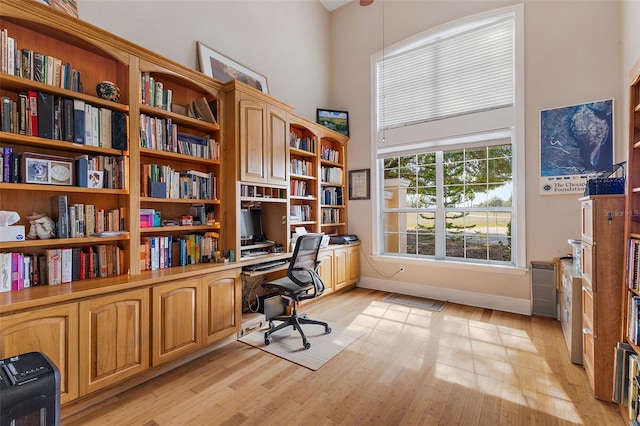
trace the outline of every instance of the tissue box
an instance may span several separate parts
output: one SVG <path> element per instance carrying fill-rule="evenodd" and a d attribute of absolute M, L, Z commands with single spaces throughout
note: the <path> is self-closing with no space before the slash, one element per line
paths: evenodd
<path fill-rule="evenodd" d="M 0 226 L 0 242 L 4 242 L 23 241 L 25 240 L 25 226 L 21 225 L 15 225 L 11 226 Z"/>

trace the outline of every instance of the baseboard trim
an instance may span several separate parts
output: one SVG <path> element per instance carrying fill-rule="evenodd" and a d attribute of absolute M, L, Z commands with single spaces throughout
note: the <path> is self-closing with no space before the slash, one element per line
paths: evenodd
<path fill-rule="evenodd" d="M 522 299 L 489 294 L 450 289 L 422 284 L 395 281 L 361 276 L 359 281 L 357 287 L 403 294 L 449 301 L 449 302 L 478 307 L 526 315 L 531 316 L 531 301 L 528 299 Z"/>

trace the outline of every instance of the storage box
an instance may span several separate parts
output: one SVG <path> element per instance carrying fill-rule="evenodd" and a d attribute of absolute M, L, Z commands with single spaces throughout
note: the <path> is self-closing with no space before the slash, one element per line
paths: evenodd
<path fill-rule="evenodd" d="M 613 165 L 611 170 L 600 173 L 597 177 L 587 180 L 584 194 L 585 196 L 607 194 L 625 194 L 625 170 L 624 166 L 626 162 L 622 162 Z"/>
<path fill-rule="evenodd" d="M 4 242 L 23 241 L 25 240 L 25 226 L 21 225 L 14 225 L 10 226 L 0 226 L 0 242 Z"/>

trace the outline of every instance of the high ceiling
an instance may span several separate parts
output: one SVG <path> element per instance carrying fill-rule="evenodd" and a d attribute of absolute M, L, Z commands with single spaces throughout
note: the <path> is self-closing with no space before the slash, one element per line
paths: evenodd
<path fill-rule="evenodd" d="M 349 3 L 352 0 L 319 0 L 328 11 L 331 12 L 336 9 Z"/>

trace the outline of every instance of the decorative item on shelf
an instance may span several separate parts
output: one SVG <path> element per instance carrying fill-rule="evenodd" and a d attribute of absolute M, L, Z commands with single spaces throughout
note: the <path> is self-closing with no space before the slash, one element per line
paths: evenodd
<path fill-rule="evenodd" d="M 620 162 L 612 166 L 611 169 L 600 173 L 594 178 L 587 179 L 584 195 L 587 196 L 591 195 L 612 194 L 624 194 L 625 190 L 625 166 L 626 162 Z"/>
<path fill-rule="evenodd" d="M 24 183 L 62 185 L 73 185 L 73 179 L 74 175 L 73 166 L 73 159 L 66 157 L 41 154 L 37 153 L 26 152 L 22 154 L 22 179 Z"/>
<path fill-rule="evenodd" d="M 19 213 L 12 211 L 0 211 L 0 242 L 24 241 L 25 237 L 24 233 L 25 229 L 23 225 L 15 225 L 20 219 Z"/>
<path fill-rule="evenodd" d="M 40 213 L 34 212 L 27 217 L 31 226 L 26 238 L 30 239 L 49 239 L 55 237 L 55 223 L 52 219 L 48 217 L 46 213 Z"/>
<path fill-rule="evenodd" d="M 103 99 L 109 100 L 114 102 L 118 102 L 120 98 L 120 89 L 113 83 L 109 81 L 103 81 L 98 83 L 96 87 L 96 92 L 99 97 Z"/>

